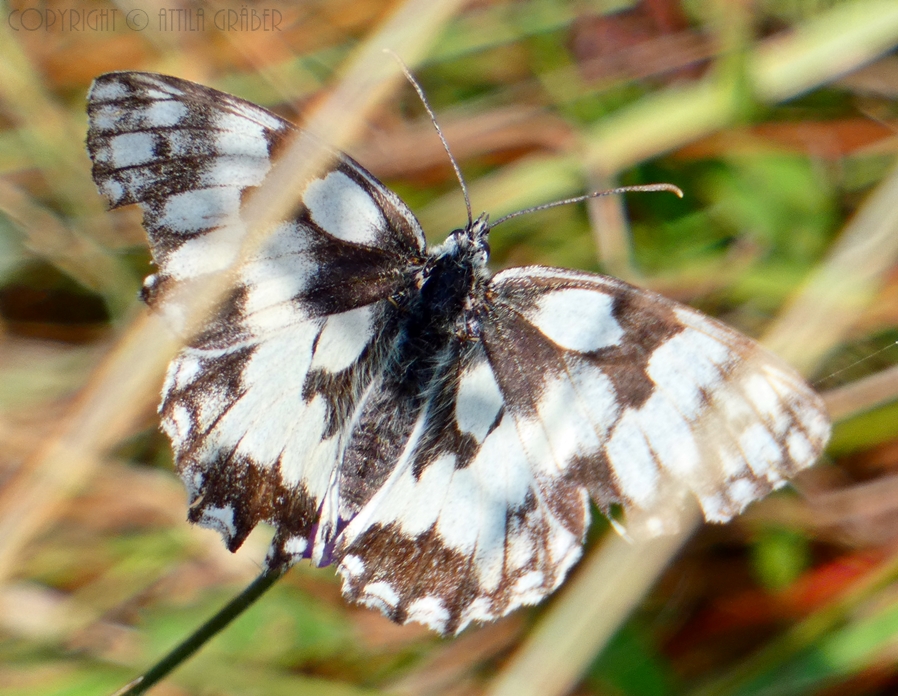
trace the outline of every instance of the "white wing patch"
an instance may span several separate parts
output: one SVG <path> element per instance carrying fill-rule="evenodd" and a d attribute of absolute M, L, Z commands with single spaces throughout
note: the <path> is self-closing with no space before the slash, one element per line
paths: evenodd
<path fill-rule="evenodd" d="M 120 168 L 128 167 L 149 162 L 153 159 L 156 148 L 156 139 L 153 134 L 145 132 L 137 132 L 135 133 L 128 133 L 117 136 L 111 140 L 109 149 L 103 159 L 112 166 Z"/>
<path fill-rule="evenodd" d="M 589 352 L 618 344 L 623 336 L 623 330 L 611 313 L 613 297 L 597 291 L 575 288 L 566 288 L 544 294 L 536 303 L 536 311 L 529 316 L 530 321 L 555 343 L 561 347 L 580 352 Z"/>
<path fill-rule="evenodd" d="M 215 151 L 218 156 L 233 156 L 270 162 L 268 143 L 265 136 L 266 127 L 249 120 L 244 116 L 232 113 L 223 113 L 216 118 L 214 123 L 216 130 L 214 140 Z"/>
<path fill-rule="evenodd" d="M 309 183 L 304 192 L 303 199 L 310 212 L 312 219 L 327 233 L 339 239 L 359 244 L 374 246 L 379 235 L 382 235 L 386 225 L 382 212 L 366 191 L 342 172 L 332 172 L 323 178 L 316 179 Z"/>
<path fill-rule="evenodd" d="M 687 330 L 676 335 L 654 350 L 648 362 L 647 373 L 660 390 L 670 398 L 685 418 L 694 418 L 704 406 L 701 395 L 721 389 L 725 379 L 723 368 L 731 357 L 726 345 L 696 330 Z"/>
<path fill-rule="evenodd" d="M 186 117 L 188 112 L 186 107 L 182 102 L 171 99 L 161 99 L 154 102 L 144 110 L 136 110 L 135 115 L 139 121 L 149 127 L 162 128 L 176 126 Z"/>
<path fill-rule="evenodd" d="M 216 187 L 196 189 L 171 196 L 164 207 L 159 224 L 178 234 L 192 234 L 200 231 L 225 225 L 239 219 L 240 199 L 240 188 Z"/>
<path fill-rule="evenodd" d="M 481 360 L 475 366 L 464 371 L 461 376 L 455 404 L 455 418 L 460 432 L 469 433 L 479 442 L 483 441 L 504 404 L 501 392 L 487 360 Z"/>
<path fill-rule="evenodd" d="M 246 323 L 253 333 L 263 334 L 305 319 L 293 304 L 309 285 L 315 273 L 316 265 L 310 253 L 306 232 L 298 223 L 283 223 L 273 230 L 260 253 L 241 267 L 240 279 L 247 292 L 245 301 Z"/>
<path fill-rule="evenodd" d="M 356 362 L 362 351 L 373 338 L 373 323 L 375 316 L 373 307 L 369 305 L 329 316 L 326 321 L 318 339 L 311 368 L 337 372 L 346 369 Z"/>
<path fill-rule="evenodd" d="M 689 481 L 699 469 L 701 458 L 695 439 L 694 431 L 684 415 L 670 399 L 658 389 L 636 412 L 649 447 L 664 469 L 676 478 Z"/>
<path fill-rule="evenodd" d="M 658 465 L 646 439 L 638 413 L 629 409 L 621 416 L 605 449 L 607 456 L 623 495 L 630 502 L 644 508 L 653 503 L 657 492 L 660 474 Z"/>
<path fill-rule="evenodd" d="M 186 280 L 228 268 L 236 259 L 244 233 L 244 228 L 230 225 L 225 225 L 206 233 L 189 238 L 167 255 L 166 272 L 174 280 Z"/>
<path fill-rule="evenodd" d="M 448 623 L 450 615 L 441 598 L 432 596 L 427 596 L 416 600 L 409 605 L 408 610 L 408 621 L 412 621 L 426 625 L 436 630 L 441 631 Z"/>
<path fill-rule="evenodd" d="M 621 407 L 611 380 L 602 372 L 573 356 L 564 363 L 565 371 L 548 378 L 533 414 L 519 413 L 515 415 L 530 465 L 533 471 L 550 478 L 563 476 L 576 457 L 589 457 L 600 449 L 607 440 L 608 432 L 618 418 Z"/>

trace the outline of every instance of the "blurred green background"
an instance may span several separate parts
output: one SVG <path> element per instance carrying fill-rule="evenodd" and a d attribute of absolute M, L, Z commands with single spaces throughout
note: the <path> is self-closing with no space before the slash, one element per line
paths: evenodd
<path fill-rule="evenodd" d="M 487 209 L 494 218 L 517 209 L 616 185 L 669 182 L 685 191 L 683 200 L 662 192 L 601 199 L 516 218 L 491 234 L 494 268 L 537 262 L 610 273 L 700 308 L 767 343 L 800 368 L 826 397 L 837 424 L 826 460 L 728 526 L 700 528 L 666 568 L 662 558 L 640 582 L 651 588 L 621 626 L 609 613 L 607 646 L 572 653 L 524 652 L 564 603 L 566 587 L 546 603 L 445 640 L 418 626 L 397 627 L 375 612 L 345 604 L 332 569 L 295 568 L 272 591 L 153 693 L 164 694 L 496 694 L 517 682 L 516 693 L 634 695 L 898 694 L 898 470 L 898 327 L 898 182 L 895 172 L 898 77 L 898 3 L 892 1 L 652 0 L 474 0 L 455 10 L 414 68 L 469 183 L 475 213 Z M 237 555 L 226 553 L 215 533 L 185 523 L 185 497 L 154 410 L 161 378 L 148 390 L 107 394 L 109 356 L 122 348 L 145 312 L 136 295 L 150 261 L 137 210 L 104 212 L 84 148 L 86 92 L 94 76 L 110 70 L 137 69 L 169 73 L 229 91 L 299 122 L 338 85 L 344 63 L 402 3 L 367 0 L 231 3 L 50 1 L 0 4 L 0 681 L 0 695 L 108 694 L 138 674 L 255 578 L 265 553 L 266 531 L 257 530 Z M 465 221 L 462 197 L 440 144 L 412 88 L 402 83 L 371 112 L 359 116 L 364 130 L 349 152 L 408 201 L 434 242 Z M 93 398 L 124 398 L 138 416 L 103 433 L 114 446 L 87 462 L 73 450 L 35 456 L 76 413 L 89 414 Z M 276 26 L 224 28 L 215 18 L 246 9 L 267 12 Z M 635 582 L 626 565 L 600 578 L 602 596 L 624 594 Z M 604 554 L 608 524 L 598 518 L 587 543 L 586 561 Z M 523 654 L 548 680 L 520 684 Z"/>

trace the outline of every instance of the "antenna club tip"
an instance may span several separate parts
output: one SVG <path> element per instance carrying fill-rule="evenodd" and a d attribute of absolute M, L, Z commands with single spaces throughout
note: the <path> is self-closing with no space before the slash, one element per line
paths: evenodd
<path fill-rule="evenodd" d="M 660 184 L 649 185 L 643 190 L 666 191 L 673 193 L 679 198 L 684 198 L 684 193 L 680 188 L 675 185 L 667 183 L 658 183 Z"/>

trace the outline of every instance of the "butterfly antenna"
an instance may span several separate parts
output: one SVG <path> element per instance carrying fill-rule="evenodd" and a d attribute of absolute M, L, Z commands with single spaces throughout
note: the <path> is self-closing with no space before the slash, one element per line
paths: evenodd
<path fill-rule="evenodd" d="M 414 88 L 427 112 L 447 154 L 454 170 L 461 187 L 464 196 L 469 226 L 473 225 L 473 216 L 467 187 L 458 164 L 451 152 L 448 144 L 433 112 L 421 87 L 411 73 L 409 69 L 402 59 L 394 52 L 385 48 L 385 52 L 390 54 L 398 63 L 405 76 Z"/>
<path fill-rule="evenodd" d="M 509 214 L 490 224 L 491 229 L 512 218 L 531 213 L 565 205 L 582 202 L 594 198 L 630 192 L 643 192 L 666 191 L 672 192 L 680 198 L 684 195 L 681 189 L 671 184 L 662 183 L 655 184 L 620 187 L 603 191 L 599 191 L 576 197 L 557 201 L 528 208 Z"/>

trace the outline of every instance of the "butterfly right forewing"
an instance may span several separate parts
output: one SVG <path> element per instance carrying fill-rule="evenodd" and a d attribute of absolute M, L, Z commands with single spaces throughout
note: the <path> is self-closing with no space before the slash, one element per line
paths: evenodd
<path fill-rule="evenodd" d="M 532 267 L 507 270 L 496 275 L 490 285 L 489 319 L 485 321 L 484 344 L 503 393 L 527 447 L 531 464 L 551 476 L 580 481 L 602 508 L 622 503 L 631 515 L 647 513 L 646 523 L 657 533 L 675 524 L 677 506 L 665 498 L 686 489 L 696 495 L 708 521 L 725 521 L 805 467 L 813 463 L 828 438 L 829 424 L 821 399 L 788 366 L 748 338 L 690 308 L 609 277 L 559 269 Z"/>

